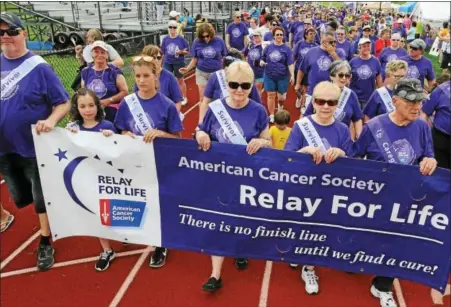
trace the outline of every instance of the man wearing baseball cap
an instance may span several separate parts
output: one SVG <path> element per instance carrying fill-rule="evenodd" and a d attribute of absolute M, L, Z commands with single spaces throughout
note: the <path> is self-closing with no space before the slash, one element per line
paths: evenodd
<path fill-rule="evenodd" d="M 423 87 L 429 92 L 433 89 L 436 82 L 434 69 L 431 61 L 427 58 L 422 55 L 426 47 L 426 43 L 421 39 L 416 39 L 409 44 L 408 55 L 400 59 L 407 61 L 408 65 L 407 77 L 410 78 L 418 79 Z M 424 83 L 424 82 L 425 78 L 428 82 L 427 88 Z"/>
<path fill-rule="evenodd" d="M 370 160 L 409 165 L 419 165 L 419 170 L 422 175 L 432 175 L 437 167 L 437 162 L 434 157 L 431 131 L 427 123 L 423 120 L 419 118 L 422 102 L 427 97 L 423 90 L 421 84 L 418 80 L 405 78 L 399 81 L 395 86 L 393 93 L 393 103 L 395 108 L 393 112 L 375 117 L 369 121 L 364 126 L 362 133 L 358 140 L 353 144 L 354 156 L 359 157 L 365 157 Z M 392 290 L 394 278 L 392 277 L 377 276 L 372 280 L 372 285 L 370 290 L 371 294 L 380 300 L 380 305 L 384 307 L 396 307 L 397 305 L 393 297 Z"/>
<path fill-rule="evenodd" d="M 0 118 L 0 173 L 4 178 L 12 199 L 18 208 L 22 208 L 34 202 L 35 210 L 39 217 L 41 237 L 37 252 L 37 267 L 40 271 L 49 269 L 54 263 L 54 251 L 50 241 L 51 237 L 49 223 L 41 185 L 32 134 L 30 127 L 35 124 L 35 129 L 37 134 L 49 132 L 70 110 L 69 96 L 58 77 L 50 65 L 41 57 L 28 50 L 26 46 L 26 33 L 24 25 L 18 16 L 10 13 L 0 13 L 0 38 L 2 53 L 0 57 L 2 81 L 0 103 L 1 107 Z"/>

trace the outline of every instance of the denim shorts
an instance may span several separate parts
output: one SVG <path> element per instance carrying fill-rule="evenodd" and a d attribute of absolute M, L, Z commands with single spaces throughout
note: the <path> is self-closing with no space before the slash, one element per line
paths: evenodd
<path fill-rule="evenodd" d="M 184 75 L 179 72 L 179 69 L 185 67 L 184 64 L 175 64 L 163 63 L 163 68 L 174 74 L 174 76 L 178 79 L 184 78 L 183 77 Z"/>
<path fill-rule="evenodd" d="M 289 81 L 289 77 L 288 76 L 280 80 L 274 80 L 270 78 L 266 75 L 264 75 L 264 88 L 266 92 L 277 92 L 281 94 L 285 94 L 288 90 Z"/>
<path fill-rule="evenodd" d="M 23 208 L 34 202 L 36 214 L 46 213 L 46 209 L 39 174 L 38 166 L 36 158 L 26 158 L 14 153 L 8 153 L 0 157 L 0 173 L 3 177 L 5 181 L 11 196 L 14 202 L 18 208 Z"/>

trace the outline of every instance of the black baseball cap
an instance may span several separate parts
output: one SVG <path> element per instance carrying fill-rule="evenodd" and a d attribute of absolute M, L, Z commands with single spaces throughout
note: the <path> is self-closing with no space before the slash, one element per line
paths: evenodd
<path fill-rule="evenodd" d="M 25 29 L 21 19 L 16 15 L 8 12 L 4 13 L 1 13 L 0 16 L 0 21 L 5 22 L 11 28 L 18 28 Z"/>

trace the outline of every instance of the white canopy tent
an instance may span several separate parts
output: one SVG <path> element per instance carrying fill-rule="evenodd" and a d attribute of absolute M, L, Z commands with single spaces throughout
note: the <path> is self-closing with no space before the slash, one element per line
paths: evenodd
<path fill-rule="evenodd" d="M 450 2 L 419 2 L 419 8 L 416 15 L 417 16 L 424 20 L 445 21 L 450 19 Z"/>

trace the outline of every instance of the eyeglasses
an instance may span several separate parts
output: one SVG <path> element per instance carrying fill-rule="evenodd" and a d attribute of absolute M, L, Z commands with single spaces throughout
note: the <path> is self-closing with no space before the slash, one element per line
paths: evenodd
<path fill-rule="evenodd" d="M 323 106 L 327 103 L 328 106 L 336 106 L 338 104 L 338 100 L 327 100 L 316 98 L 315 97 L 314 101 L 317 105 L 322 106 Z"/>
<path fill-rule="evenodd" d="M 201 38 L 206 39 L 204 38 L 209 38 L 210 37 L 209 33 L 208 35 L 202 35 Z"/>
<path fill-rule="evenodd" d="M 0 30 L 0 37 L 3 37 L 5 33 L 9 35 L 8 36 L 12 37 L 15 36 L 19 35 L 21 31 L 21 29 L 9 29 L 5 30 Z"/>
<path fill-rule="evenodd" d="M 276 37 L 280 36 L 284 36 L 284 34 L 282 33 L 276 33 L 275 35 Z"/>
<path fill-rule="evenodd" d="M 153 62 L 154 58 L 150 56 L 135 56 L 132 60 L 133 63 L 137 62 L 141 60 L 145 61 L 146 62 Z"/>
<path fill-rule="evenodd" d="M 232 89 L 236 90 L 237 89 L 240 87 L 244 90 L 249 90 L 251 88 L 252 84 L 247 82 L 243 83 L 234 82 L 230 81 L 232 82 L 228 82 L 228 86 Z"/>
<path fill-rule="evenodd" d="M 172 29 L 177 29 L 177 26 L 170 26 L 167 28 Z"/>
<path fill-rule="evenodd" d="M 349 73 L 344 74 L 346 73 L 339 73 L 335 75 L 337 77 L 341 79 L 346 78 L 346 79 L 350 79 L 351 78 L 351 74 Z"/>
<path fill-rule="evenodd" d="M 272 23 L 272 26 L 278 26 L 278 24 L 276 23 Z"/>
<path fill-rule="evenodd" d="M 367 32 L 371 31 L 371 29 L 364 29 L 363 32 Z"/>

